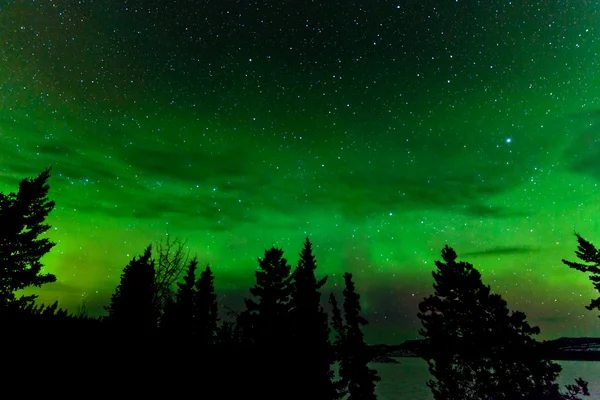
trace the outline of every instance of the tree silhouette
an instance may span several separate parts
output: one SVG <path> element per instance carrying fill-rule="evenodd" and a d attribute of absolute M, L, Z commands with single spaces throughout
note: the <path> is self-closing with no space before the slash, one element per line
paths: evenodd
<path fill-rule="evenodd" d="M 161 315 L 168 303 L 171 303 L 175 296 L 174 289 L 174 285 L 189 264 L 189 251 L 186 251 L 186 241 L 183 241 L 178 238 L 172 239 L 168 236 L 162 240 L 157 242 L 154 248 L 157 255 L 155 263 L 156 289 L 156 296 L 157 304 Z"/>
<path fill-rule="evenodd" d="M 344 300 L 344 314 L 343 343 L 341 347 L 342 355 L 340 358 L 340 373 L 343 382 L 347 383 L 348 396 L 348 400 L 359 400 L 376 399 L 375 390 L 376 382 L 381 381 L 376 370 L 369 368 L 367 364 L 372 360 L 373 354 L 364 341 L 364 336 L 361 327 L 368 323 L 366 319 L 361 316 L 360 296 L 356 291 L 355 286 L 350 273 L 344 273 L 345 288 L 343 292 Z"/>
<path fill-rule="evenodd" d="M 194 320 L 194 329 L 196 337 L 195 341 L 200 347 L 205 348 L 214 345 L 217 331 L 217 325 L 219 320 L 218 315 L 218 310 L 217 297 L 214 286 L 214 277 L 208 264 L 205 270 L 201 273 L 200 277 L 195 284 L 194 302 L 193 306 Z"/>
<path fill-rule="evenodd" d="M 561 398 L 555 381 L 561 369 L 559 365 L 543 359 L 539 344 L 531 336 L 540 333 L 539 328 L 528 325 L 524 313 L 518 311 L 510 313 L 505 302 L 499 294 L 491 294 L 490 286 L 483 285 L 480 273 L 469 263 L 456 261 L 457 255 L 452 248 L 446 246 L 442 251 L 442 261 L 436 261 L 437 270 L 433 272 L 435 294 L 424 299 L 419 306 L 420 311 L 418 315 L 424 327 L 418 332 L 430 342 L 424 357 L 428 363 L 430 372 L 435 379 L 427 382 L 436 400 L 503 399 L 525 398 L 534 399 Z"/>
<path fill-rule="evenodd" d="M 163 311 L 160 317 L 161 327 L 161 331 L 168 336 L 182 336 L 191 337 L 194 332 L 194 318 L 195 284 L 196 280 L 195 273 L 198 262 L 194 257 L 189 264 L 182 282 L 177 282 L 177 291 L 174 296 L 164 292 L 162 302 Z"/>
<path fill-rule="evenodd" d="M 340 365 L 348 365 L 348 362 L 345 357 L 349 354 L 345 348 L 346 338 L 345 328 L 341 311 L 339 307 L 334 293 L 330 293 L 329 302 L 332 307 L 332 326 L 335 334 L 332 348 L 333 347 L 336 361 L 339 361 Z M 337 393 L 337 397 L 340 398 L 344 397 L 347 393 L 348 383 L 347 374 L 340 374 L 339 380 L 334 383 Z"/>
<path fill-rule="evenodd" d="M 593 283 L 594 288 L 600 293 L 600 252 L 593 244 L 582 238 L 579 234 L 575 233 L 578 241 L 578 247 L 575 253 L 578 258 L 586 264 L 571 262 L 564 259 L 561 261 L 571 268 L 590 274 L 589 278 Z M 595 309 L 600 310 L 600 297 L 592 299 L 589 305 L 584 307 L 590 311 Z"/>
<path fill-rule="evenodd" d="M 275 398 L 283 393 L 289 392 L 289 387 L 297 387 L 297 382 L 288 372 L 295 361 L 289 359 L 289 340 L 292 336 L 289 301 L 292 289 L 290 272 L 291 268 L 283 256 L 283 250 L 273 247 L 265 252 L 264 257 L 258 259 L 260 269 L 256 273 L 256 285 L 249 290 L 254 299 L 245 299 L 246 311 L 241 313 L 238 319 L 245 336 L 244 348 L 249 351 L 248 355 L 253 359 L 260 359 L 263 365 L 273 365 L 268 374 L 260 374 L 254 370 L 254 364 L 248 364 L 247 369 L 250 373 L 247 378 L 253 385 L 257 385 L 264 398 Z"/>
<path fill-rule="evenodd" d="M 575 385 L 566 385 L 567 392 L 563 394 L 559 397 L 563 400 L 583 400 L 578 396 L 591 396 L 588 387 L 588 382 L 583 380 L 582 378 L 575 378 Z"/>
<path fill-rule="evenodd" d="M 0 194 L 0 306 L 11 305 L 21 307 L 34 301 L 38 295 L 21 296 L 18 300 L 13 292 L 32 286 L 40 287 L 44 284 L 57 281 L 53 274 L 41 274 L 43 266 L 40 259 L 56 245 L 47 238 L 38 238 L 51 227 L 44 222 L 55 205 L 54 201 L 50 201 L 47 196 L 49 189 L 48 180 L 52 169 L 48 168 L 33 179 L 27 178 L 20 181 L 18 193 Z"/>
<path fill-rule="evenodd" d="M 131 336 L 154 334 L 157 327 L 158 315 L 156 300 L 156 294 L 154 260 L 151 259 L 151 246 L 148 246 L 143 255 L 138 258 L 134 257 L 124 269 L 120 282 L 112 296 L 110 305 L 104 308 L 109 312 L 107 321 L 117 332 Z"/>
<path fill-rule="evenodd" d="M 299 368 L 296 369 L 298 378 L 302 383 L 294 393 L 294 397 L 302 399 L 310 398 L 317 399 L 332 399 L 338 396 L 332 381 L 334 372 L 330 369 L 334 359 L 329 337 L 330 331 L 328 321 L 328 317 L 320 303 L 321 297 L 320 290 L 327 281 L 327 276 L 319 280 L 315 278 L 316 260 L 312 252 L 312 244 L 307 236 L 297 267 L 292 276 L 292 290 L 290 302 L 293 325 L 293 337 L 295 353 L 293 356 Z"/>
<path fill-rule="evenodd" d="M 290 332 L 290 306 L 289 302 L 292 289 L 290 272 L 291 268 L 283 256 L 283 250 L 273 247 L 265 252 L 265 257 L 258 259 L 260 270 L 256 271 L 256 285 L 249 290 L 255 299 L 245 299 L 245 304 L 252 321 L 252 340 L 260 348 L 275 348 L 279 351 L 286 346 Z"/>
<path fill-rule="evenodd" d="M 341 311 L 338 305 L 337 300 L 334 294 L 330 292 L 329 301 L 332 307 L 332 326 L 335 333 L 334 346 L 337 353 L 339 348 L 343 343 L 345 338 L 345 334 L 343 320 Z"/>

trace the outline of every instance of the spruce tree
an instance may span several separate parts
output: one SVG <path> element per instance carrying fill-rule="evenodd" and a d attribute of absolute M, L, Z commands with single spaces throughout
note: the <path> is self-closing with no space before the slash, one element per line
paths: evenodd
<path fill-rule="evenodd" d="M 260 360 L 263 365 L 272 365 L 273 368 L 268 375 L 260 374 L 253 369 L 254 365 L 249 360 L 246 369 L 249 373 L 247 377 L 249 382 L 258 387 L 264 398 L 277 398 L 289 392 L 290 388 L 296 388 L 300 383 L 293 374 L 288 373 L 296 361 L 288 357 L 290 340 L 292 336 L 289 299 L 291 294 L 291 269 L 283 255 L 283 250 L 273 247 L 265 252 L 264 257 L 258 259 L 260 269 L 256 273 L 256 285 L 249 289 L 254 298 L 245 300 L 247 310 L 240 315 L 239 322 L 244 335 L 245 346 L 251 359 Z"/>
<path fill-rule="evenodd" d="M 42 267 L 41 258 L 48 253 L 55 244 L 47 238 L 38 237 L 48 231 L 50 226 L 44 222 L 56 204 L 48 199 L 50 167 L 36 177 L 23 179 L 20 183 L 18 193 L 0 194 L 0 306 L 12 305 L 22 307 L 34 302 L 38 295 L 21 296 L 18 300 L 13 292 L 32 286 L 40 287 L 44 284 L 57 281 L 53 274 L 41 274 Z"/>
<path fill-rule="evenodd" d="M 332 382 L 333 374 L 331 367 L 334 361 L 333 353 L 329 339 L 330 331 L 328 321 L 328 317 L 320 303 L 321 297 L 320 290 L 327 281 L 327 276 L 319 280 L 315 278 L 316 260 L 312 252 L 312 244 L 307 236 L 297 267 L 293 273 L 292 290 L 290 303 L 293 328 L 294 357 L 297 361 L 297 376 L 301 383 L 293 394 L 294 398 L 332 399 L 337 397 L 337 393 Z"/>
<path fill-rule="evenodd" d="M 343 319 L 341 311 L 338 305 L 337 300 L 334 293 L 330 293 L 329 300 L 332 307 L 332 326 L 335 333 L 334 346 L 334 350 L 341 346 L 345 338 L 345 335 Z M 336 354 L 338 352 L 336 349 Z"/>
<path fill-rule="evenodd" d="M 196 292 L 195 287 L 196 279 L 195 272 L 199 261 L 194 257 L 190 262 L 183 280 L 183 282 L 178 282 L 177 285 L 178 289 L 176 294 L 174 308 L 175 329 L 179 335 L 180 334 L 184 336 L 191 337 L 194 333 L 195 324 L 194 323 L 195 302 Z"/>
<path fill-rule="evenodd" d="M 276 352 L 282 351 L 289 341 L 291 330 L 290 306 L 289 302 L 292 289 L 290 273 L 291 269 L 283 255 L 283 250 L 273 247 L 265 252 L 265 257 L 258 259 L 259 269 L 256 273 L 256 284 L 250 291 L 254 298 L 245 300 L 246 307 L 251 317 L 252 323 L 252 340 L 259 349 L 270 349 Z"/>
<path fill-rule="evenodd" d="M 333 344 L 334 356 L 340 365 L 348 365 L 348 361 L 346 359 L 347 352 L 344 347 L 346 342 L 345 328 L 341 311 L 339 307 L 334 293 L 330 293 L 329 302 L 332 307 L 332 326 L 335 334 Z M 339 372 L 339 379 L 334 384 L 337 394 L 337 398 L 343 398 L 347 393 L 348 382 L 347 379 L 347 374 L 343 375 Z"/>
<path fill-rule="evenodd" d="M 158 313 L 156 302 L 154 260 L 151 259 L 151 246 L 148 246 L 143 255 L 138 258 L 134 257 L 124 269 L 120 282 L 112 296 L 110 305 L 104 308 L 109 312 L 107 321 L 114 331 L 123 335 L 130 336 L 151 335 L 155 333 L 157 327 Z"/>
<path fill-rule="evenodd" d="M 564 259 L 561 261 L 571 268 L 578 270 L 585 273 L 590 273 L 589 279 L 592 281 L 595 289 L 600 293 L 600 252 L 594 245 L 583 238 L 579 234 L 575 233 L 578 241 L 577 251 L 574 252 L 578 258 L 585 263 L 570 262 Z M 589 305 L 584 307 L 589 310 L 600 310 L 600 297 L 592 299 Z M 600 314 L 598 316 L 600 319 Z"/>
<path fill-rule="evenodd" d="M 340 373 L 343 382 L 347 383 L 347 388 L 349 396 L 347 400 L 376 400 L 375 388 L 376 382 L 381 381 L 376 370 L 369 368 L 367 364 L 372 360 L 373 356 L 372 352 L 368 346 L 364 341 L 364 336 L 361 327 L 368 323 L 366 319 L 361 316 L 360 295 L 356 292 L 354 283 L 352 280 L 352 274 L 344 273 L 345 288 L 343 292 L 344 298 L 344 313 L 343 344 L 341 347 L 342 355 L 340 358 Z"/>
<path fill-rule="evenodd" d="M 541 330 L 528 324 L 524 313 L 517 311 L 510 313 L 505 302 L 499 294 L 491 294 L 490 286 L 483 285 L 480 273 L 469 263 L 456 261 L 457 256 L 452 248 L 446 246 L 442 251 L 442 261 L 436 261 L 437 270 L 433 272 L 435 294 L 426 298 L 420 303 L 418 316 L 424 327 L 418 332 L 428 340 L 427 352 L 424 357 L 428 363 L 430 372 L 434 378 L 428 384 L 436 400 L 513 399 L 520 398 L 537 399 L 561 398 L 555 381 L 561 369 L 559 365 L 544 359 L 539 343 L 532 338 Z"/>
<path fill-rule="evenodd" d="M 200 278 L 196 281 L 195 286 L 194 313 L 194 328 L 196 337 L 195 342 L 201 347 L 205 348 L 213 346 L 215 342 L 215 338 L 217 331 L 217 325 L 219 320 L 218 311 L 217 296 L 215 292 L 214 281 L 214 277 L 208 264 L 205 270 L 201 273 Z"/>

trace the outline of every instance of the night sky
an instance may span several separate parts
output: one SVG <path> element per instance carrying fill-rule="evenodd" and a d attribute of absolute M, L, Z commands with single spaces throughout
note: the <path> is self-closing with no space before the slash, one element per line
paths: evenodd
<path fill-rule="evenodd" d="M 94 315 L 102 314 L 126 264 L 150 243 L 169 237 L 187 239 L 190 252 L 214 270 L 220 302 L 239 309 L 253 282 L 258 258 L 273 245 L 283 248 L 291 265 L 295 265 L 306 235 L 312 240 L 321 274 L 329 274 L 328 290 L 341 290 L 343 272 L 353 272 L 368 325 L 367 341 L 394 343 L 418 337 L 417 303 L 432 292 L 434 263 L 446 242 L 482 272 L 483 280 L 542 329 L 542 337 L 599 335 L 598 315 L 583 308 L 596 293 L 586 276 L 561 264 L 561 258 L 575 260 L 575 232 L 600 245 L 600 4 L 591 0 L 535 1 L 481 0 L 410 1 L 369 0 L 275 1 L 185 0 L 151 1 L 2 0 L 0 6 L 0 192 L 14 191 L 21 179 L 39 174 L 46 166 L 53 166 L 50 196 L 58 204 L 50 217 L 50 236 L 57 244 L 43 262 L 59 281 L 38 290 L 41 302 L 58 302 L 73 311 L 84 297 Z"/>

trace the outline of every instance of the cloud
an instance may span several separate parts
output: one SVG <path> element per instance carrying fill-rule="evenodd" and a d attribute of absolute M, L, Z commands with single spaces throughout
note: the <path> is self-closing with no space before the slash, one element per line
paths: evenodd
<path fill-rule="evenodd" d="M 529 212 L 512 208 L 503 207 L 486 205 L 480 204 L 472 204 L 464 207 L 463 213 L 469 215 L 480 218 L 502 218 L 521 217 L 531 215 Z"/>
<path fill-rule="evenodd" d="M 57 281 L 43 285 L 42 288 L 44 293 L 62 293 L 77 294 L 81 294 L 82 290 L 80 285 L 78 286 L 67 284 L 58 280 Z M 35 293 L 36 292 L 35 288 L 30 290 Z M 37 292 L 40 292 L 41 289 L 37 289 Z"/>
<path fill-rule="evenodd" d="M 598 160 L 600 157 L 600 109 L 596 109 L 571 115 L 572 119 L 571 121 L 575 126 L 575 132 L 572 136 L 573 138 L 562 154 L 566 162 L 569 170 L 574 173 L 590 176 L 595 179 L 600 180 L 600 167 Z"/>
<path fill-rule="evenodd" d="M 496 172 L 493 167 L 487 166 L 477 167 L 481 174 L 472 173 L 471 168 L 446 172 L 443 167 L 432 165 L 429 169 L 409 168 L 405 171 L 388 170 L 384 169 L 373 171 L 342 171 L 328 178 L 327 183 L 322 185 L 326 190 L 317 191 L 313 188 L 309 196 L 318 205 L 338 206 L 343 215 L 350 220 L 361 219 L 368 215 L 389 211 L 406 212 L 432 210 L 452 211 L 480 217 L 505 218 L 524 215 L 528 211 L 502 207 L 491 207 L 487 204 L 490 198 L 514 190 L 518 177 L 516 170 L 499 168 Z M 497 175 L 496 179 L 482 180 L 480 174 L 491 176 Z M 447 160 L 443 165 L 455 165 L 456 160 Z"/>
<path fill-rule="evenodd" d="M 476 256 L 495 256 L 517 254 L 528 254 L 540 252 L 541 248 L 537 247 L 523 246 L 498 246 L 490 248 L 484 250 L 468 252 L 459 254 L 461 257 Z"/>

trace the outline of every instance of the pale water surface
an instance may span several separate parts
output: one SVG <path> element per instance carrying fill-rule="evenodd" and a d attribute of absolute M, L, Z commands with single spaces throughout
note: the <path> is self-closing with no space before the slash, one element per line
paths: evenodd
<path fill-rule="evenodd" d="M 382 380 L 378 383 L 376 391 L 379 400 L 430 400 L 434 399 L 425 383 L 431 378 L 425 360 L 418 358 L 396 358 L 401 364 L 394 364 L 374 363 L 369 366 L 377 370 Z M 563 368 L 558 381 L 563 389 L 566 384 L 573 383 L 575 378 L 580 377 L 588 381 L 591 396 L 586 399 L 593 400 L 600 400 L 600 362 L 572 361 L 557 361 Z"/>

